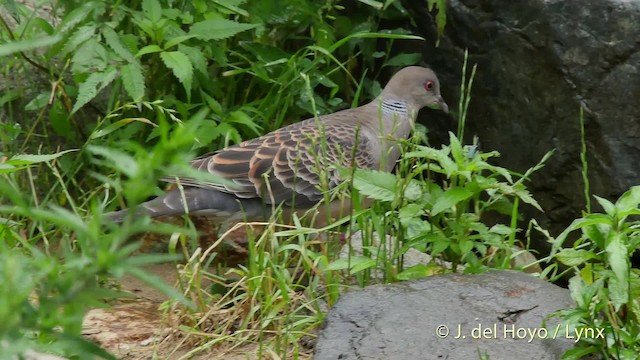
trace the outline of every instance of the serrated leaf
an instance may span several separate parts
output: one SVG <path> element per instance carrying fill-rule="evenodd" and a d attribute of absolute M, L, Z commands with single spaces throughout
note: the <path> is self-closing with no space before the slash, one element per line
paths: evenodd
<path fill-rule="evenodd" d="M 72 110 L 72 114 L 96 97 L 98 93 L 114 80 L 117 74 L 116 68 L 111 68 L 106 72 L 99 72 L 90 74 L 88 78 L 84 82 L 80 84 L 78 91 L 78 96 Z"/>
<path fill-rule="evenodd" d="M 121 78 L 125 89 L 131 98 L 135 101 L 140 101 L 144 97 L 145 93 L 145 85 L 144 78 L 141 67 L 136 64 L 131 63 L 122 67 L 121 72 Z"/>
<path fill-rule="evenodd" d="M 460 202 L 465 200 L 471 197 L 473 193 L 463 188 L 451 188 L 444 192 L 444 194 L 437 199 L 431 211 L 431 215 L 434 216 L 438 214 L 447 209 L 449 209 Z"/>
<path fill-rule="evenodd" d="M 234 21 L 219 18 L 217 19 L 209 19 L 194 24 L 191 28 L 189 34 L 194 35 L 200 39 L 205 41 L 214 40 L 219 40 L 227 38 L 247 30 L 257 27 L 256 24 L 239 23 Z"/>
<path fill-rule="evenodd" d="M 93 10 L 96 5 L 91 2 L 87 2 L 79 7 L 74 9 L 65 16 L 58 28 L 58 33 L 64 34 L 72 29 L 77 25 L 83 21 Z"/>
<path fill-rule="evenodd" d="M 181 44 L 178 47 L 178 51 L 185 53 L 189 58 L 193 65 L 195 69 L 204 75 L 207 75 L 207 60 L 205 56 L 199 48 L 191 47 Z"/>
<path fill-rule="evenodd" d="M 397 177 L 391 173 L 375 170 L 370 170 L 356 169 L 353 180 L 353 185 L 360 193 L 373 199 L 390 202 L 393 201 L 396 195 Z"/>
<path fill-rule="evenodd" d="M 117 54 L 122 58 L 131 64 L 138 64 L 137 60 L 134 56 L 123 44 L 120 40 L 120 38 L 116 32 L 111 28 L 107 26 L 102 28 L 102 33 L 108 46 Z"/>
<path fill-rule="evenodd" d="M 533 206 L 540 211 L 544 211 L 543 210 L 536 200 L 532 197 L 528 191 L 523 189 L 517 189 L 515 193 L 522 201 L 528 204 Z"/>
<path fill-rule="evenodd" d="M 170 52 L 162 52 L 160 56 L 165 65 L 168 67 L 183 85 L 188 95 L 191 93 L 191 88 L 193 73 L 193 66 L 187 55 L 179 51 L 172 51 Z"/>
<path fill-rule="evenodd" d="M 94 25 L 80 26 L 69 38 L 64 45 L 60 55 L 65 56 L 70 53 L 76 51 L 78 47 L 91 38 L 95 35 L 96 26 Z"/>

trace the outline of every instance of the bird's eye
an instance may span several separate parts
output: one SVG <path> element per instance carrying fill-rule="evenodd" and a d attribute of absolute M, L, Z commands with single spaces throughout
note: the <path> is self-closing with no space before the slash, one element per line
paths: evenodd
<path fill-rule="evenodd" d="M 427 91 L 431 91 L 433 87 L 433 83 L 432 81 L 428 81 L 424 83 L 424 89 Z"/>

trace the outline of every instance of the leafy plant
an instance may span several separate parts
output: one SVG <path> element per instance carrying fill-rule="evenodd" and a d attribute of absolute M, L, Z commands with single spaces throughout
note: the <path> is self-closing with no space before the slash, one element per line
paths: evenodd
<path fill-rule="evenodd" d="M 607 358 L 620 359 L 634 359 L 640 350 L 640 343 L 636 335 L 640 332 L 640 270 L 631 266 L 630 258 L 640 247 L 640 223 L 632 218 L 640 213 L 640 187 L 636 186 L 631 188 L 614 203 L 600 197 L 594 197 L 603 209 L 605 213 L 588 213 L 576 220 L 562 233 L 553 242 L 555 258 L 563 264 L 570 267 L 575 275 L 568 281 L 572 297 L 576 303 L 576 308 L 564 310 L 560 314 L 573 333 L 568 335 L 573 335 L 579 330 L 589 329 L 594 334 L 598 334 L 596 330 L 603 331 L 602 336 L 585 336 L 580 342 L 580 346 L 567 352 L 564 359 L 576 359 L 591 353 L 599 353 Z M 570 234 L 579 230 L 580 236 L 570 248 L 560 248 Z"/>

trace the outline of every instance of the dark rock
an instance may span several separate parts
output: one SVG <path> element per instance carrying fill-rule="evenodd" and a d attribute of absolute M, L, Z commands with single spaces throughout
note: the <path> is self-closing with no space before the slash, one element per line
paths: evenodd
<path fill-rule="evenodd" d="M 484 150 L 497 150 L 503 154 L 498 164 L 521 173 L 537 163 L 547 151 L 555 148 L 556 152 L 545 168 L 533 176 L 529 185 L 546 213 L 530 209 L 528 215 L 533 216 L 555 236 L 585 209 L 580 157 L 579 111 L 581 104 L 585 107 L 585 120 L 591 193 L 614 200 L 631 186 L 640 184 L 640 174 L 636 165 L 640 155 L 640 65 L 640 2 L 619 0 L 539 0 L 517 1 L 485 0 L 449 0 L 447 8 L 447 25 L 439 48 L 434 47 L 436 32 L 434 23 L 423 2 L 404 2 L 415 19 L 423 19 L 414 31 L 428 39 L 426 43 L 399 44 L 405 47 L 396 50 L 410 52 L 422 51 L 426 62 L 436 70 L 443 85 L 443 95 L 452 109 L 456 109 L 464 50 L 469 49 L 469 63 L 478 65 L 467 122 L 466 139 L 469 143 L 473 135 L 479 135 Z M 428 125 L 444 143 L 452 123 L 439 115 L 431 113 Z M 437 115 L 441 121 L 432 119 Z"/>
<path fill-rule="evenodd" d="M 550 318 L 546 325 L 548 330 L 542 330 L 542 323 L 546 316 L 561 308 L 573 306 L 568 291 L 527 274 L 511 271 L 496 271 L 478 275 L 451 274 L 435 276 L 416 281 L 372 286 L 363 290 L 349 292 L 342 296 L 328 314 L 316 347 L 315 360 L 359 359 L 477 359 L 486 353 L 491 360 L 510 359 L 559 359 L 562 353 L 573 347 L 573 339 L 566 337 L 561 328 L 554 340 L 554 334 L 558 325 L 557 318 Z M 448 326 L 449 334 L 445 337 L 437 336 L 438 326 Z M 457 338 L 459 326 L 464 337 Z"/>

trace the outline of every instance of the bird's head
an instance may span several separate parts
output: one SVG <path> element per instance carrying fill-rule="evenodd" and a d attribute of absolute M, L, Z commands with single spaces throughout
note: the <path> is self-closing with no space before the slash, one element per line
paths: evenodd
<path fill-rule="evenodd" d="M 439 81 L 436 75 L 431 69 L 417 66 L 410 66 L 402 69 L 395 74 L 389 81 L 382 92 L 381 96 L 404 100 L 409 104 L 417 109 L 427 107 L 441 110 L 448 114 L 448 106 L 440 94 L 440 86 Z"/>

